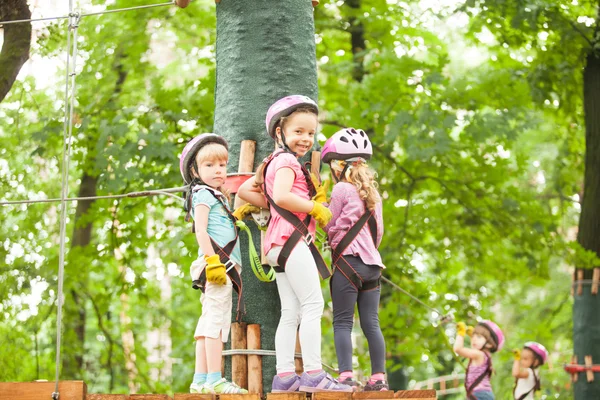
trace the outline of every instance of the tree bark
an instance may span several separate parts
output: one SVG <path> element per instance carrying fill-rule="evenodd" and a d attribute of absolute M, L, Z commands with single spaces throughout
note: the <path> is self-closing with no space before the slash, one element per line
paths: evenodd
<path fill-rule="evenodd" d="M 230 143 L 229 165 L 238 165 L 241 140 L 255 140 L 257 144 L 255 166 L 274 149 L 273 142 L 267 134 L 264 121 L 267 109 L 277 99 L 289 94 L 304 94 L 316 100 L 318 95 L 313 10 L 310 0 L 254 0 L 250 1 L 224 1 L 217 4 L 216 75 L 216 103 L 214 129 L 216 133 L 225 137 Z M 280 314 L 280 304 L 275 283 L 262 283 L 255 278 L 249 265 L 246 239 L 241 235 L 244 290 L 247 313 L 244 320 L 249 323 L 259 323 L 262 328 L 262 348 L 273 350 L 275 333 Z M 272 378 L 275 373 L 275 357 L 264 357 L 263 362 L 263 387 L 266 392 L 270 392 Z M 254 224 L 250 223 L 256 243 L 260 243 L 260 235 Z M 231 360 L 227 360 L 227 370 L 230 371 Z"/>
<path fill-rule="evenodd" d="M 64 335 L 63 343 L 68 344 L 63 354 L 62 363 L 62 376 L 66 379 L 81 379 L 82 375 L 85 338 L 85 323 L 86 319 L 85 296 L 81 291 L 87 287 L 88 268 L 86 263 L 77 263 L 72 261 L 67 264 L 65 272 L 65 281 L 66 293 L 70 294 L 70 302 L 68 296 L 65 302 Z M 92 231 L 92 221 L 85 219 L 95 200 L 78 201 L 74 221 L 74 226 L 71 243 L 71 250 L 78 248 L 84 249 L 91 243 Z M 78 197 L 96 196 L 97 178 L 85 172 L 82 174 Z"/>
<path fill-rule="evenodd" d="M 584 71 L 584 107 L 586 130 L 586 145 L 584 187 L 577 241 L 586 249 L 594 252 L 600 257 L 600 56 L 598 52 L 591 51 L 587 56 L 587 61 Z M 573 330 L 574 352 L 580 364 L 584 364 L 584 356 L 591 355 L 594 364 L 600 364 L 600 311 L 600 295 L 591 295 L 590 285 L 585 285 L 581 295 L 575 294 L 575 299 L 573 307 Z M 595 372 L 595 380 L 589 384 L 583 372 L 574 386 L 575 398 L 579 400 L 600 398 L 600 374 Z M 592 279 L 592 270 L 584 270 L 584 279 Z"/>
<path fill-rule="evenodd" d="M 347 9 L 349 28 L 348 30 L 351 35 L 351 48 L 353 56 L 353 79 L 361 83 L 365 75 L 364 69 L 364 53 L 366 46 L 364 35 L 364 25 L 360 19 L 361 12 L 362 0 L 347 0 L 343 3 Z"/>
<path fill-rule="evenodd" d="M 32 30 L 31 23 L 19 23 L 15 24 L 3 25 L 4 35 L 2 48 L 0 52 L 0 102 L 4 99 L 12 87 L 22 67 L 29 57 Z M 6 20 L 11 21 L 31 18 L 31 13 L 26 0 L 2 0 L 0 3 L 0 20 Z"/>

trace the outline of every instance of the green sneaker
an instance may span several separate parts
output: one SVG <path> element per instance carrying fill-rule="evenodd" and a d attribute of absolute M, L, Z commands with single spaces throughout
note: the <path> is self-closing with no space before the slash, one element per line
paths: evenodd
<path fill-rule="evenodd" d="M 202 384 L 192 383 L 190 386 L 190 393 L 203 393 L 203 391 L 202 391 L 205 385 L 206 384 Z"/>
<path fill-rule="evenodd" d="M 224 377 L 211 385 L 205 385 L 210 387 L 212 389 L 211 393 L 218 394 L 247 394 L 248 392 L 247 390 L 240 387 L 234 383 L 228 381 Z"/>

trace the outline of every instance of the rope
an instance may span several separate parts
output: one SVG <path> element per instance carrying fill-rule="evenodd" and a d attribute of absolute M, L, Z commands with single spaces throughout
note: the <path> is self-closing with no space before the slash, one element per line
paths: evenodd
<path fill-rule="evenodd" d="M 166 195 L 182 201 L 181 197 L 173 195 L 173 193 L 185 192 L 188 188 L 188 186 L 184 186 L 180 187 L 163 189 L 158 189 L 142 191 L 138 191 L 115 195 L 107 195 L 95 196 L 81 197 L 65 198 L 64 201 L 82 201 L 89 200 L 110 199 L 114 199 L 130 197 L 130 198 L 160 195 Z M 52 199 L 43 199 L 33 200 L 29 199 L 25 200 L 5 201 L 0 201 L 0 205 L 11 205 L 28 204 L 45 203 L 62 202 L 63 198 L 54 198 Z"/>
<path fill-rule="evenodd" d="M 123 8 L 119 9 L 115 9 L 107 10 L 96 12 L 79 14 L 79 18 L 83 17 L 100 15 L 127 11 L 159 7 L 176 4 L 174 1 L 171 1 L 167 3 L 161 3 L 146 5 Z M 4 21 L 0 21 L 0 26 L 12 24 L 23 23 L 29 23 L 36 22 L 53 20 L 68 19 L 75 16 L 71 11 L 69 15 L 65 16 L 57 16 L 41 18 L 26 19 L 18 20 Z"/>
<path fill-rule="evenodd" d="M 64 300 L 63 295 L 66 228 L 66 198 L 68 194 L 68 184 L 71 144 L 74 108 L 76 67 L 77 54 L 78 50 L 77 43 L 77 35 L 80 18 L 79 14 L 73 14 L 73 0 L 70 0 L 69 4 L 70 14 L 69 25 L 67 29 L 66 66 L 65 93 L 65 108 L 63 132 L 63 137 L 64 141 L 63 146 L 62 171 L 61 196 L 60 233 L 59 267 L 58 272 L 58 294 L 56 352 L 55 385 L 55 390 L 52 394 L 52 399 L 59 400 L 59 382 L 61 358 L 62 322 L 62 311 Z M 72 49 L 71 48 L 71 39 L 73 40 Z"/>
<path fill-rule="evenodd" d="M 221 351 L 223 356 L 244 355 L 272 356 L 276 356 L 276 351 L 272 350 L 256 349 L 257 350 L 249 349 L 232 349 L 228 350 Z M 338 370 L 331 366 L 325 363 L 321 362 L 322 366 L 332 371 L 337 373 Z M 295 353 L 294 358 L 298 359 L 302 359 L 302 353 Z"/>
<path fill-rule="evenodd" d="M 448 317 L 436 309 L 425 303 L 407 291 L 402 288 L 401 287 L 384 276 L 381 276 L 381 279 L 396 289 L 407 295 L 420 304 L 431 311 L 435 312 L 443 322 Z"/>

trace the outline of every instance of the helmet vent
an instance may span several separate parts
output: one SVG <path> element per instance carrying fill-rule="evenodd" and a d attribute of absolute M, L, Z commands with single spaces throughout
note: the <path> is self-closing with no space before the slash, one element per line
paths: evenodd
<path fill-rule="evenodd" d="M 364 143 L 364 148 L 367 148 L 368 142 L 365 138 Z"/>
<path fill-rule="evenodd" d="M 341 138 L 340 136 L 340 140 L 346 143 L 349 143 L 349 141 L 346 137 L 342 136 Z"/>
<path fill-rule="evenodd" d="M 357 143 L 353 138 L 352 142 L 356 148 L 358 148 L 358 144 Z"/>

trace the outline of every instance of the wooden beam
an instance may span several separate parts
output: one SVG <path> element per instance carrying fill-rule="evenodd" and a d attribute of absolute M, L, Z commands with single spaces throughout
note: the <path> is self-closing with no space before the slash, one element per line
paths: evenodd
<path fill-rule="evenodd" d="M 352 398 L 352 394 L 354 393 L 348 392 L 318 392 L 312 394 L 312 400 L 351 400 Z"/>
<path fill-rule="evenodd" d="M 320 173 L 321 153 L 320 151 L 312 151 L 311 156 L 311 173 L 313 173 L 320 179 L 319 175 Z"/>
<path fill-rule="evenodd" d="M 174 400 L 216 400 L 217 396 L 213 394 L 198 394 L 180 393 L 176 393 L 174 396 Z"/>
<path fill-rule="evenodd" d="M 55 382 L 0 382 L 0 400 L 50 400 L 53 392 L 55 391 Z M 59 386 L 60 400 L 85 400 L 87 393 L 87 385 L 82 381 L 60 381 Z"/>
<path fill-rule="evenodd" d="M 262 396 L 263 390 L 262 356 L 254 355 L 249 355 L 247 363 L 248 371 L 248 389 L 250 393 L 256 393 Z M 247 324 L 247 348 L 251 350 L 261 350 L 261 333 L 259 324 Z"/>
<path fill-rule="evenodd" d="M 248 387 L 248 372 L 247 355 L 232 355 L 232 381 L 241 387 L 247 389 Z M 239 349 L 247 349 L 247 324 L 243 322 L 237 323 L 231 323 L 231 346 L 232 350 Z"/>
<path fill-rule="evenodd" d="M 296 358 L 295 356 L 295 373 L 299 375 L 303 373 L 304 369 L 303 364 L 303 359 L 301 358 Z M 301 348 L 299 340 L 299 331 L 297 331 L 296 334 L 296 338 L 295 353 L 301 354 Z"/>
<path fill-rule="evenodd" d="M 267 400 L 306 400 L 307 398 L 306 393 L 304 392 L 294 392 L 290 393 L 268 393 L 266 399 Z"/>
<path fill-rule="evenodd" d="M 129 396 L 129 400 L 171 400 L 173 399 L 169 396 L 164 394 L 132 394 Z M 61 400 L 63 399 L 58 399 Z"/>
<path fill-rule="evenodd" d="M 394 391 L 389 390 L 391 391 L 367 392 L 357 392 L 353 393 L 352 398 L 355 399 L 369 399 L 373 400 L 388 399 L 393 399 L 395 394 Z"/>
<path fill-rule="evenodd" d="M 261 398 L 258 394 L 254 393 L 255 394 L 220 394 L 219 396 L 219 400 L 261 400 Z"/>
<path fill-rule="evenodd" d="M 408 390 L 406 391 L 399 391 L 395 393 L 395 398 L 401 398 L 407 400 L 436 400 L 437 398 L 436 390 Z"/>
<path fill-rule="evenodd" d="M 87 394 L 86 399 L 87 400 L 128 400 L 130 396 L 123 394 Z"/>

